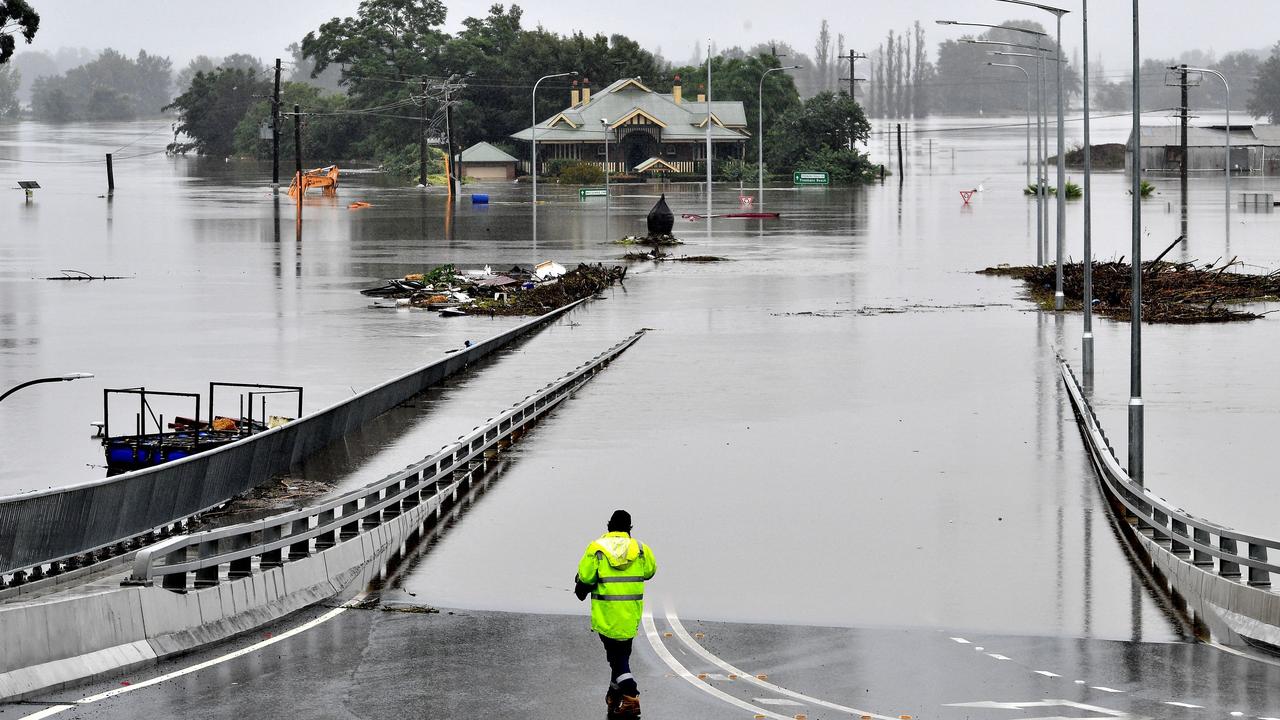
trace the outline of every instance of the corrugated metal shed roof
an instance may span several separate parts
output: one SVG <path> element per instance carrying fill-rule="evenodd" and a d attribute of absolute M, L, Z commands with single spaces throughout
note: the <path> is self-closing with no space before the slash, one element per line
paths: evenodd
<path fill-rule="evenodd" d="M 705 129 L 696 126 L 706 118 L 706 103 L 683 102 L 677 105 L 671 95 L 647 91 L 629 79 L 622 79 L 592 95 L 589 103 L 565 110 L 552 118 L 538 123 L 538 141 L 603 142 L 606 132 L 600 120 L 615 122 L 638 109 L 663 123 L 662 137 L 667 140 L 693 140 L 705 138 Z M 712 137 L 714 141 L 745 140 L 745 111 L 740 101 L 712 101 L 711 106 L 712 112 L 726 127 L 713 124 Z M 574 128 L 562 123 L 550 128 L 551 121 L 562 113 L 579 126 Z M 532 135 L 530 127 L 510 136 L 520 140 L 530 140 Z M 729 128 L 743 127 L 743 132 Z"/>
<path fill-rule="evenodd" d="M 1280 146 L 1280 128 L 1270 125 L 1257 125 L 1250 127 L 1232 124 L 1231 139 L 1233 147 Z M 1143 147 L 1180 146 L 1180 129 L 1176 126 L 1144 126 L 1140 129 Z M 1226 139 L 1226 131 L 1220 127 L 1188 127 L 1188 147 L 1224 147 Z M 1132 137 L 1128 144 L 1132 146 Z"/>
<path fill-rule="evenodd" d="M 517 158 L 486 142 L 479 142 L 461 152 L 461 162 L 495 163 L 518 162 Z"/>

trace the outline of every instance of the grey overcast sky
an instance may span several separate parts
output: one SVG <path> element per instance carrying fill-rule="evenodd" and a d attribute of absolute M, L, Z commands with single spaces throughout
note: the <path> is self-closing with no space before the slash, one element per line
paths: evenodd
<path fill-rule="evenodd" d="M 902 29 L 918 18 L 924 23 L 931 48 L 941 39 L 960 36 L 958 29 L 933 25 L 936 18 L 995 23 L 1014 18 L 1039 18 L 1048 25 L 1049 14 L 992 0 L 847 0 L 832 3 L 809 0 L 647 0 L 643 2 L 582 3 L 565 0 L 527 0 L 521 3 L 527 28 L 540 24 L 554 32 L 623 33 L 676 62 L 689 59 L 697 42 L 709 37 L 720 49 L 777 39 L 811 54 L 820 19 L 829 19 L 833 34 L 844 33 L 848 47 L 865 52 L 876 47 L 890 28 Z M 178 68 L 196 54 L 221 55 L 243 51 L 268 59 L 282 55 L 286 46 L 331 17 L 353 15 L 357 0 L 32 0 L 42 17 L 40 31 L 33 45 L 20 44 L 19 49 L 55 49 L 60 46 L 116 49 L 132 54 L 141 49 L 169 56 Z M 1195 48 L 1223 53 L 1246 48 L 1268 48 L 1280 40 L 1279 0 L 1143 0 L 1143 56 L 1164 58 Z M 1130 0 L 1094 0 L 1090 7 L 1091 55 L 1101 54 L 1108 74 L 1124 70 L 1130 58 Z M 464 17 L 485 14 L 493 0 L 449 0 L 448 30 L 456 30 Z M 1074 11 L 1063 20 L 1063 43 L 1069 52 L 1080 47 L 1079 13 Z M 1078 12 L 1081 0 L 1059 0 L 1058 5 Z"/>

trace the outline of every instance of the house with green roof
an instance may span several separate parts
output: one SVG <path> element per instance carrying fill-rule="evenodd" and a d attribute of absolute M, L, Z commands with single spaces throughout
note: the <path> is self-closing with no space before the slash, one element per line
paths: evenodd
<path fill-rule="evenodd" d="M 579 90 L 576 80 L 571 91 L 569 106 L 552 117 L 512 135 L 516 140 L 531 141 L 536 130 L 539 170 L 551 159 L 566 159 L 597 163 L 604 167 L 606 139 L 608 141 L 609 172 L 668 172 L 695 173 L 705 171 L 707 126 L 710 121 L 714 159 L 741 158 L 750 135 L 741 101 L 712 101 L 709 109 L 704 94 L 689 102 L 683 97 L 681 81 L 677 75 L 671 94 L 655 92 L 636 79 L 621 79 L 593 95 L 588 79 Z"/>
<path fill-rule="evenodd" d="M 479 142 L 462 151 L 459 161 L 461 177 L 479 180 L 511 180 L 515 178 L 515 169 L 518 162 L 517 158 L 486 142 Z"/>

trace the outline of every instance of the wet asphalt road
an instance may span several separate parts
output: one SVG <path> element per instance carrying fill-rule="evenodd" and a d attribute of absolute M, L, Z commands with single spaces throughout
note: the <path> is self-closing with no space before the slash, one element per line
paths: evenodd
<path fill-rule="evenodd" d="M 633 657 L 646 718 L 837 718 L 848 717 L 1018 720 L 1058 718 L 1270 718 L 1280 715 L 1280 668 L 1233 656 L 1205 645 L 956 634 L 937 630 L 836 628 L 696 622 L 668 615 L 672 608 L 654 607 L 654 634 L 638 636 Z M 399 598 L 369 609 L 350 609 L 313 628 L 260 650 L 168 681 L 53 714 L 59 718 L 576 718 L 604 717 L 601 703 L 607 673 L 602 650 L 583 617 L 470 611 L 402 612 L 421 608 Z M 257 634 L 141 673 L 41 698 L 41 704 L 73 701 L 224 655 L 265 638 Z M 0 705 L 0 717 L 27 717 L 48 705 Z M 296 625 L 327 611 L 320 607 L 293 619 Z"/>

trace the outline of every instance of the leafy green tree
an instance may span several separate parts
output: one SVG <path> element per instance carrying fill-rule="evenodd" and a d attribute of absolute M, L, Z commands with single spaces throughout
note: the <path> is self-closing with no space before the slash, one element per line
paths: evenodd
<path fill-rule="evenodd" d="M 20 104 L 18 98 L 18 91 L 21 84 L 21 74 L 17 69 L 7 65 L 0 65 L 0 119 L 16 118 L 20 111 Z"/>
<path fill-rule="evenodd" d="M 1247 104 L 1249 112 L 1256 116 L 1265 116 L 1273 123 L 1280 122 L 1280 42 L 1273 49 L 1271 55 L 1257 69 L 1257 76 L 1253 84 L 1251 94 Z"/>
<path fill-rule="evenodd" d="M 758 107 L 760 103 L 760 79 L 767 69 L 780 67 L 778 59 L 767 53 L 748 57 L 727 58 L 723 56 L 712 57 L 713 102 L 723 100 L 743 102 L 748 130 L 754 135 L 758 126 Z M 800 97 L 793 79 L 788 71 L 770 73 L 764 80 L 762 101 L 766 122 L 766 131 L 782 117 L 800 106 Z M 700 67 L 686 66 L 672 72 L 682 77 L 687 97 L 694 95 L 691 87 L 703 87 L 707 70 L 704 65 Z M 746 148 L 748 158 L 756 159 L 757 143 L 751 141 Z M 671 80 L 659 84 L 665 90 L 670 88 Z"/>
<path fill-rule="evenodd" d="M 346 113 L 348 98 L 339 94 L 324 95 L 321 89 L 313 85 L 291 81 L 281 84 L 281 110 L 290 109 L 295 103 L 306 109 L 302 127 L 303 157 L 308 164 L 321 165 L 352 158 L 352 144 L 360 138 L 360 116 Z M 260 127 L 270 127 L 271 115 L 269 100 L 261 100 L 250 106 L 234 129 L 234 150 L 237 154 L 265 159 L 271 156 L 271 141 L 259 138 Z M 292 118 L 281 116 L 281 157 L 291 161 L 294 156 L 294 146 L 292 138 Z"/>
<path fill-rule="evenodd" d="M 869 138 L 870 126 L 860 105 L 846 94 L 826 92 L 816 95 L 788 112 L 767 131 L 766 162 L 777 171 L 789 173 L 798 170 L 824 170 L 831 174 L 833 182 L 848 183 L 861 181 L 871 167 L 866 155 L 852 148 L 856 143 L 864 142 Z"/>
<path fill-rule="evenodd" d="M 40 19 L 39 15 L 26 0 L 0 0 L 0 64 L 7 63 L 15 51 L 16 43 L 14 36 L 15 32 L 21 34 L 29 45 L 31 43 L 38 29 Z"/>
<path fill-rule="evenodd" d="M 179 114 L 178 130 L 188 136 L 190 141 L 172 143 L 168 148 L 175 152 L 183 153 L 193 150 L 202 155 L 230 155 L 234 150 L 236 128 L 249 108 L 260 101 L 254 95 L 263 96 L 272 90 L 271 84 L 252 71 L 223 68 L 210 73 L 198 72 L 187 89 L 163 110 L 176 109 Z"/>
<path fill-rule="evenodd" d="M 174 81 L 175 87 L 180 93 L 189 88 L 195 75 L 200 72 L 213 72 L 220 64 L 221 58 L 204 55 L 199 55 L 189 61 L 183 69 L 178 72 Z"/>
<path fill-rule="evenodd" d="M 35 117 L 48 122 L 69 122 L 79 119 L 75 100 L 63 85 L 60 76 L 43 76 L 36 79 L 32 87 L 32 109 Z"/>
<path fill-rule="evenodd" d="M 368 113 L 365 136 L 360 146 L 364 154 L 373 155 L 396 151 L 418 139 L 418 126 L 393 116 L 415 111 L 414 92 L 421 92 L 419 78 L 441 74 L 443 67 L 438 59 L 449 36 L 442 29 L 447 10 L 441 0 L 361 0 L 354 17 L 333 18 L 305 36 L 302 42 L 303 55 L 315 61 L 313 77 L 333 65 L 344 65 L 343 75 L 353 107 L 381 109 Z"/>

